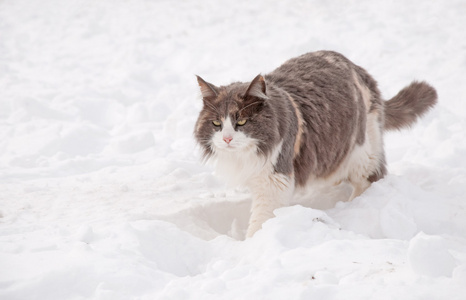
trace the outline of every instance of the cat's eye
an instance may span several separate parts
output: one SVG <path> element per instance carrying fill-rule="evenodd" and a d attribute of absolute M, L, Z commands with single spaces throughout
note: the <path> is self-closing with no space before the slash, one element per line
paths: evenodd
<path fill-rule="evenodd" d="M 221 122 L 217 120 L 212 121 L 213 124 L 218 127 L 219 126 L 221 126 Z"/>
<path fill-rule="evenodd" d="M 243 120 L 239 120 L 237 123 L 237 125 L 242 126 L 246 124 L 247 120 L 246 119 L 241 119 Z"/>

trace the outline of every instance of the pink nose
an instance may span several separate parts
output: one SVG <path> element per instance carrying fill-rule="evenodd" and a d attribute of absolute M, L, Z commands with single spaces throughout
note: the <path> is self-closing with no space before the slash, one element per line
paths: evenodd
<path fill-rule="evenodd" d="M 223 139 L 228 145 L 232 140 L 234 138 L 230 137 L 223 137 Z"/>

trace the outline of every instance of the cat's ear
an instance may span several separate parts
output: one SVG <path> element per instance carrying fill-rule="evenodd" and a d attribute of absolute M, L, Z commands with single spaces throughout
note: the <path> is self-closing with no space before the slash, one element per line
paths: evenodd
<path fill-rule="evenodd" d="M 266 94 L 266 85 L 265 80 L 263 76 L 259 74 L 253 79 L 248 88 L 245 94 L 246 98 L 247 96 L 254 97 L 263 99 L 267 99 L 268 97 Z"/>
<path fill-rule="evenodd" d="M 218 93 L 218 88 L 212 84 L 209 83 L 205 81 L 199 76 L 196 75 L 197 79 L 203 99 L 213 99 L 217 97 Z"/>

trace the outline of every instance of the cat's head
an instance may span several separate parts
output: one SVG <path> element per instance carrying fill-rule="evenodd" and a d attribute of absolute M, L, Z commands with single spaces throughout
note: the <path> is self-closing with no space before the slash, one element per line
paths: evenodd
<path fill-rule="evenodd" d="M 233 83 L 227 86 L 218 87 L 205 81 L 201 77 L 197 76 L 203 100 L 203 108 L 200 113 L 196 124 L 194 134 L 197 141 L 202 148 L 204 156 L 207 159 L 216 154 L 223 153 L 240 153 L 246 151 L 254 151 L 260 154 L 266 154 L 271 143 L 275 142 L 276 132 L 274 122 L 274 116 L 268 103 L 268 98 L 264 76 L 258 75 L 249 83 Z"/>

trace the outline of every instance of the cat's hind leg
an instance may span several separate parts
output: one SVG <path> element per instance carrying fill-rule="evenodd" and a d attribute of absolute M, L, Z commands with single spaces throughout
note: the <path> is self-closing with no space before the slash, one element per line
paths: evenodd
<path fill-rule="evenodd" d="M 257 178 L 251 182 L 250 187 L 253 197 L 251 212 L 251 216 L 250 218 L 246 236 L 251 237 L 261 228 L 263 223 L 274 216 L 273 211 L 278 208 L 288 205 L 294 191 L 294 180 L 289 176 L 279 173 L 274 173 Z"/>
<path fill-rule="evenodd" d="M 349 160 L 348 176 L 347 179 L 353 187 L 353 191 L 349 199 L 350 201 L 359 196 L 374 182 L 382 178 L 387 173 L 385 155 L 383 145 L 383 134 L 381 124 L 380 112 L 374 108 L 374 111 L 368 113 L 365 131 L 364 143 L 355 146 Z"/>

